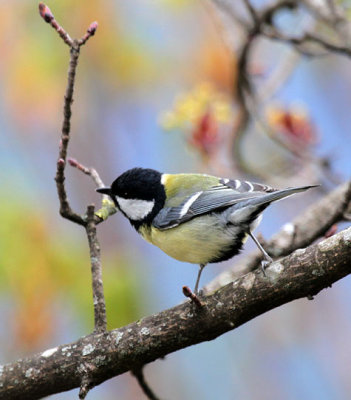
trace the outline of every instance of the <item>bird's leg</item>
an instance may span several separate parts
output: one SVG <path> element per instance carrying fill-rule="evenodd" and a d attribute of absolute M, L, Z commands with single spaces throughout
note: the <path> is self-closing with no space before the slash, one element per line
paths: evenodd
<path fill-rule="evenodd" d="M 200 264 L 199 267 L 199 269 L 196 282 L 194 290 L 194 292 L 197 296 L 198 292 L 198 288 L 201 275 L 203 268 L 204 270 L 205 264 Z"/>
<path fill-rule="evenodd" d="M 273 260 L 264 249 L 260 243 L 250 230 L 248 233 L 259 249 L 262 253 L 264 258 L 261 263 L 261 268 L 263 272 L 263 273 L 266 277 L 265 271 L 265 269 L 271 262 L 272 264 Z"/>

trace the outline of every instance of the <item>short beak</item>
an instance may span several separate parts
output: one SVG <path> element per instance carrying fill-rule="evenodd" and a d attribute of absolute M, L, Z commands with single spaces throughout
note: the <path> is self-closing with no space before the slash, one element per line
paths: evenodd
<path fill-rule="evenodd" d="M 111 195 L 111 188 L 109 187 L 104 187 L 96 189 L 96 192 L 108 195 Z"/>

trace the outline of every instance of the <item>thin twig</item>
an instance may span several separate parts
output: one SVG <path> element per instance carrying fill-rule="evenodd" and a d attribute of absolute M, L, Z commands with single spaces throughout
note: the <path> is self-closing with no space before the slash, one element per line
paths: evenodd
<path fill-rule="evenodd" d="M 224 0 L 212 0 L 211 3 L 215 4 L 216 7 L 223 12 L 224 15 L 228 15 L 232 21 L 233 21 L 238 24 L 243 28 L 247 29 L 247 22 L 236 13 L 235 7 L 232 2 Z"/>
<path fill-rule="evenodd" d="M 351 55 L 351 49 L 350 47 L 330 42 L 327 39 L 312 33 L 308 32 L 305 33 L 299 37 L 292 37 L 284 34 L 275 29 L 271 29 L 267 30 L 263 30 L 262 33 L 264 36 L 270 39 L 292 44 L 296 47 L 298 51 L 301 51 L 302 46 L 307 45 L 310 43 L 314 43 L 331 52 L 336 53 L 350 57 Z"/>
<path fill-rule="evenodd" d="M 100 251 L 100 247 L 96 232 L 96 225 L 94 219 L 95 216 L 94 211 L 94 204 L 87 207 L 87 221 L 86 228 L 89 244 L 91 264 L 92 281 L 94 312 L 94 322 L 95 332 L 102 332 L 106 331 L 106 310 L 102 277 L 102 269 Z"/>
<path fill-rule="evenodd" d="M 110 216 L 116 213 L 117 209 L 114 203 L 108 195 L 104 194 L 102 196 L 102 206 L 95 214 L 94 220 L 96 225 L 97 225 L 105 220 Z M 94 182 L 99 189 L 105 186 L 97 171 L 94 168 L 85 166 L 76 160 L 72 158 L 68 158 L 68 162 L 72 167 L 76 168 L 85 174 L 91 177 Z"/>
<path fill-rule="evenodd" d="M 259 171 L 255 170 L 248 164 L 243 156 L 242 147 L 243 140 L 246 135 L 247 127 L 250 121 L 250 111 L 247 102 L 247 96 L 252 97 L 254 96 L 252 84 L 250 79 L 249 64 L 250 55 L 254 44 L 262 33 L 263 25 L 270 24 L 273 19 L 274 14 L 285 8 L 295 8 L 296 2 L 292 0 L 283 0 L 275 3 L 269 6 L 259 13 L 252 5 L 249 0 L 245 0 L 244 2 L 252 18 L 251 22 L 247 27 L 247 34 L 246 39 L 239 53 L 237 65 L 237 72 L 238 76 L 235 82 L 233 93 L 234 97 L 238 100 L 240 110 L 239 121 L 233 129 L 231 137 L 231 147 L 235 162 L 239 169 L 250 174 L 259 175 Z"/>
<path fill-rule="evenodd" d="M 56 30 L 62 39 L 70 48 L 70 60 L 68 74 L 68 78 L 64 100 L 64 117 L 62 127 L 58 161 L 55 179 L 60 203 L 60 212 L 61 216 L 78 224 L 85 226 L 86 223 L 84 218 L 72 210 L 70 205 L 65 187 L 65 171 L 67 152 L 70 136 L 70 124 L 72 112 L 71 108 L 72 106 L 76 71 L 80 52 L 80 47 L 85 44 L 88 39 L 95 34 L 97 27 L 97 22 L 91 23 L 85 35 L 80 40 L 72 39 L 62 26 L 55 20 L 54 16 L 49 7 L 43 3 L 39 3 L 39 12 L 42 18 Z"/>
<path fill-rule="evenodd" d="M 329 52 L 342 54 L 347 56 L 351 56 L 351 47 L 336 43 L 331 42 L 325 38 L 318 35 L 313 32 L 306 32 L 299 36 L 291 36 L 284 33 L 277 29 L 274 24 L 274 17 L 276 13 L 283 9 L 293 10 L 299 6 L 297 0 L 280 0 L 259 10 L 255 9 L 250 0 L 242 0 L 251 18 L 246 25 L 246 39 L 241 48 L 239 53 L 236 71 L 237 75 L 233 92 L 233 96 L 237 101 L 239 106 L 238 119 L 236 124 L 232 130 L 230 149 L 231 149 L 231 154 L 236 166 L 243 172 L 259 176 L 263 179 L 267 179 L 260 170 L 255 169 L 248 163 L 243 155 L 242 146 L 243 140 L 246 135 L 248 126 L 253 117 L 260 114 L 256 111 L 257 105 L 255 100 L 256 94 L 250 78 L 249 67 L 249 62 L 251 55 L 251 51 L 258 38 L 263 37 L 273 40 L 277 40 L 291 44 L 302 54 L 306 54 L 304 47 L 310 43 L 314 43 L 318 45 Z M 294 158 L 304 158 L 305 162 L 314 162 L 318 165 L 322 165 L 322 161 L 310 156 L 306 158 L 307 152 L 303 152 L 301 145 L 295 145 L 286 141 L 282 141 L 276 136 L 271 135 L 271 129 L 263 129 L 262 131 L 291 154 Z M 223 9 L 223 4 L 214 0 L 212 1 Z M 265 125 L 259 117 L 260 126 Z M 226 27 L 230 30 L 230 25 Z"/>
<path fill-rule="evenodd" d="M 243 2 L 245 5 L 251 17 L 254 24 L 257 24 L 259 22 L 258 15 L 255 9 L 252 5 L 250 1 L 248 0 L 243 0 Z"/>
<path fill-rule="evenodd" d="M 48 6 L 41 2 L 39 4 L 39 12 L 42 18 L 54 28 L 58 33 L 62 39 L 68 46 L 72 47 L 73 45 L 73 41 L 69 35 L 64 29 L 55 19 L 53 14 Z"/>
<path fill-rule="evenodd" d="M 159 400 L 159 399 L 154 393 L 146 381 L 145 378 L 143 371 L 143 367 L 141 367 L 131 371 L 137 380 L 143 392 L 149 400 Z"/>
<path fill-rule="evenodd" d="M 317 1 L 313 0 L 300 0 L 300 3 L 302 3 L 319 23 L 322 22 L 333 29 L 337 31 L 338 26 L 341 22 L 347 24 L 348 22 L 347 18 L 343 15 L 342 4 L 338 5 L 331 0 L 328 0 L 324 3 L 318 0 Z M 333 6 L 329 3 L 333 2 Z M 340 33 L 338 31 L 339 35 L 340 37 Z"/>
<path fill-rule="evenodd" d="M 73 158 L 68 158 L 68 162 L 72 167 L 76 168 L 81 171 L 85 174 L 91 177 L 98 188 L 101 188 L 105 186 L 97 171 L 93 168 L 91 167 L 87 167 L 82 164 L 75 159 Z"/>
<path fill-rule="evenodd" d="M 89 244 L 91 264 L 94 311 L 95 332 L 102 332 L 106 331 L 106 310 L 102 279 L 102 270 L 100 254 L 100 248 L 96 233 L 96 223 L 103 221 L 94 215 L 95 206 L 91 205 L 87 207 L 87 214 L 86 218 L 74 212 L 71 208 L 69 203 L 65 186 L 65 170 L 68 146 L 70 138 L 71 119 L 74 88 L 76 73 L 80 51 L 80 47 L 86 43 L 89 38 L 95 34 L 97 27 L 97 22 L 91 23 L 85 35 L 80 40 L 74 39 L 73 41 L 63 27 L 59 25 L 50 9 L 45 4 L 39 3 L 39 12 L 41 17 L 55 29 L 66 44 L 70 46 L 70 58 L 67 83 L 64 101 L 63 120 L 55 180 L 60 204 L 60 214 L 65 218 L 80 225 L 85 226 Z M 73 159 L 69 159 L 70 164 L 76 167 L 93 178 L 98 187 L 102 187 L 103 183 L 98 174 L 94 169 L 88 169 Z"/>
<path fill-rule="evenodd" d="M 76 69 L 78 64 L 79 52 L 78 40 L 74 40 L 70 53 L 70 59 L 67 85 L 64 100 L 64 118 L 62 126 L 62 130 L 57 168 L 55 180 L 56 182 L 58 195 L 60 202 L 60 212 L 61 216 L 74 222 L 84 226 L 85 224 L 85 220 L 71 209 L 68 199 L 65 187 L 65 169 L 67 152 L 70 136 L 70 121 L 72 113 L 71 108 L 73 100 L 73 94 L 75 81 Z"/>
<path fill-rule="evenodd" d="M 78 42 L 79 46 L 81 46 L 85 44 L 90 37 L 94 35 L 97 29 L 98 25 L 99 24 L 95 21 L 91 23 L 87 30 L 85 34 Z"/>

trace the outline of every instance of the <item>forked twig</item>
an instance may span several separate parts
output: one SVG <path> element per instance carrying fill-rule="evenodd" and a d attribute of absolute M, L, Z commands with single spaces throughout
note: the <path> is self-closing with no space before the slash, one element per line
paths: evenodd
<path fill-rule="evenodd" d="M 110 216 L 117 212 L 117 208 L 109 196 L 103 193 L 102 198 L 102 206 L 94 215 L 94 219 L 95 225 L 97 225 L 105 220 Z M 72 158 L 68 158 L 68 162 L 72 167 L 76 168 L 85 174 L 91 177 L 97 187 L 97 188 L 101 188 L 105 186 L 97 171 L 93 168 L 84 166 L 83 164 Z"/>
<path fill-rule="evenodd" d="M 97 27 L 97 22 L 91 23 L 85 34 L 81 39 L 72 39 L 62 26 L 56 21 L 52 12 L 44 3 L 39 3 L 39 12 L 42 18 L 54 28 L 62 39 L 70 48 L 70 58 L 67 84 L 64 99 L 63 119 L 55 179 L 60 203 L 60 213 L 62 217 L 85 227 L 89 244 L 91 265 L 94 311 L 94 332 L 102 332 L 106 331 L 106 310 L 102 278 L 102 270 L 100 252 L 100 248 L 96 232 L 96 227 L 94 211 L 94 205 L 87 206 L 87 213 L 86 217 L 74 212 L 71 207 L 68 198 L 65 186 L 65 171 L 67 155 L 67 151 L 70 138 L 71 121 L 74 86 L 80 51 L 80 47 L 86 43 L 89 38 L 95 34 Z M 90 381 L 89 375 L 83 369 L 81 373 L 82 377 L 81 382 L 81 390 L 80 397 L 85 396 L 93 385 Z M 98 173 L 89 172 L 98 184 L 103 183 L 99 181 Z"/>
<path fill-rule="evenodd" d="M 67 154 L 67 150 L 70 138 L 70 124 L 72 112 L 71 106 L 72 106 L 76 71 L 78 64 L 79 55 L 81 46 L 85 44 L 88 39 L 95 34 L 98 25 L 96 21 L 90 24 L 85 35 L 80 40 L 76 39 L 72 40 L 70 36 L 60 24 L 55 19 L 53 14 L 48 6 L 43 3 L 39 3 L 39 12 L 42 18 L 54 28 L 62 39 L 70 48 L 70 60 L 68 74 L 68 78 L 64 100 L 64 117 L 62 127 L 56 174 L 55 178 L 60 205 L 60 212 L 61 216 L 85 227 L 86 223 L 85 218 L 73 211 L 69 203 L 67 193 L 65 187 L 65 170 Z"/>
<path fill-rule="evenodd" d="M 95 168 L 88 168 L 73 158 L 67 158 L 67 151 L 70 138 L 70 133 L 73 96 L 76 72 L 80 51 L 80 47 L 86 43 L 89 38 L 95 34 L 97 27 L 97 22 L 91 23 L 85 34 L 81 39 L 72 39 L 64 29 L 55 19 L 53 14 L 49 8 L 45 4 L 39 3 L 39 12 L 42 18 L 56 30 L 62 39 L 70 48 L 70 59 L 67 85 L 64 100 L 64 115 L 59 150 L 59 154 L 55 179 L 57 187 L 57 191 L 60 203 L 60 212 L 61 216 L 69 220 L 85 227 L 89 243 L 91 266 L 94 312 L 94 333 L 107 332 L 106 308 L 102 277 L 102 268 L 99 244 L 96 231 L 96 225 L 104 220 L 109 216 L 116 212 L 116 208 L 114 204 L 107 195 L 103 196 L 102 207 L 96 214 L 94 205 L 89 205 L 85 216 L 80 215 L 72 210 L 68 198 L 65 186 L 65 174 L 66 160 L 73 167 L 78 169 L 92 178 L 98 188 L 105 186 Z M 81 380 L 79 397 L 83 399 L 94 385 L 86 368 L 83 368 L 81 372 Z M 142 369 L 137 369 L 133 373 L 142 389 L 149 399 L 157 400 L 157 398 L 150 389 L 145 380 Z"/>

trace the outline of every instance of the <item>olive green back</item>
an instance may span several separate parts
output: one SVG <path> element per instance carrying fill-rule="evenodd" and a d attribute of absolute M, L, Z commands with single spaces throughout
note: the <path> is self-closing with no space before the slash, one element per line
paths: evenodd
<path fill-rule="evenodd" d="M 197 192 L 202 190 L 206 190 L 212 187 L 220 184 L 219 178 L 213 176 L 201 174 L 178 174 L 174 175 L 170 174 L 163 174 L 162 179 L 165 185 L 166 191 L 166 200 L 165 207 L 174 207 L 180 205 L 184 200 Z"/>

